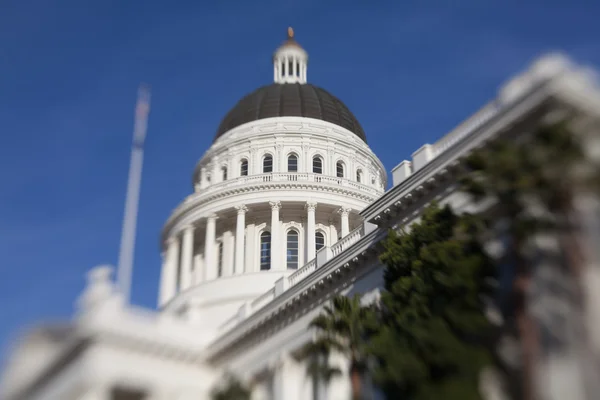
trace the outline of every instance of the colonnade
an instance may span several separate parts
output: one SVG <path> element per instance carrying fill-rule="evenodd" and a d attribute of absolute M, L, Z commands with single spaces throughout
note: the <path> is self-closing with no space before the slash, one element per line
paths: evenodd
<path fill-rule="evenodd" d="M 247 256 L 254 244 L 254 234 L 246 223 L 246 215 L 249 209 L 244 205 L 235 206 L 236 213 L 235 234 L 230 231 L 223 232 L 224 255 L 233 252 L 231 260 L 227 267 L 223 267 L 223 260 L 219 259 L 217 239 L 217 224 L 219 216 L 215 214 L 209 215 L 193 224 L 187 225 L 180 231 L 168 238 L 163 258 L 160 286 L 159 305 L 163 305 L 175 296 L 177 292 L 188 288 L 199 282 L 213 280 L 221 276 L 227 276 L 251 271 L 252 260 Z M 281 249 L 286 246 L 285 235 L 280 232 L 280 211 L 282 206 L 280 201 L 270 201 L 269 205 L 271 210 L 271 219 L 269 228 L 271 235 L 270 247 L 272 255 L 270 259 L 270 270 L 286 270 L 286 265 Z M 306 256 L 308 262 L 316 257 L 316 215 L 317 203 L 310 201 L 305 203 Z M 204 221 L 204 255 L 194 254 L 195 234 L 199 228 L 199 221 Z M 350 208 L 342 207 L 337 212 L 341 229 L 341 238 L 349 233 L 349 218 Z M 332 244 L 337 241 L 337 237 L 331 237 L 329 243 Z"/>

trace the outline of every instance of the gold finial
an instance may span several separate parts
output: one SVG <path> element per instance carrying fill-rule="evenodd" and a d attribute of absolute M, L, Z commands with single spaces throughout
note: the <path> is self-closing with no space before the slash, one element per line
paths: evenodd
<path fill-rule="evenodd" d="M 288 39 L 292 39 L 294 36 L 294 31 L 292 27 L 288 27 L 287 33 L 288 35 Z"/>

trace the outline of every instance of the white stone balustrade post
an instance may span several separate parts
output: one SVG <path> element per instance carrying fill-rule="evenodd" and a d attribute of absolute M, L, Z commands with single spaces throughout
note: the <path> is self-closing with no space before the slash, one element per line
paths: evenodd
<path fill-rule="evenodd" d="M 307 202 L 305 207 L 307 211 L 307 258 L 307 262 L 314 259 L 316 255 L 315 228 L 316 223 L 315 218 L 315 214 L 317 203 L 309 201 Z"/>
<path fill-rule="evenodd" d="M 279 212 L 281 208 L 281 203 L 278 201 L 269 202 L 272 211 L 271 220 L 271 264 L 270 269 L 273 270 L 279 269 L 280 270 L 285 269 L 285 263 L 283 263 L 279 260 L 281 253 L 280 245 L 279 222 Z"/>
<path fill-rule="evenodd" d="M 192 283 L 193 255 L 194 233 L 194 226 L 190 225 L 184 228 L 182 245 L 181 268 L 180 287 L 182 291 L 190 287 Z"/>
<path fill-rule="evenodd" d="M 238 274 L 243 273 L 244 269 L 244 245 L 245 223 L 245 215 L 248 209 L 245 205 L 240 205 L 235 207 L 237 211 L 236 231 L 235 238 L 235 255 L 234 270 L 234 274 Z"/>
<path fill-rule="evenodd" d="M 175 235 L 167 240 L 167 252 L 162 267 L 160 288 L 159 301 L 159 306 L 163 305 L 171 299 L 176 294 L 177 288 L 177 271 L 179 255 L 179 239 Z"/>
<path fill-rule="evenodd" d="M 205 274 L 205 280 L 215 279 L 217 275 L 217 268 L 215 256 L 216 222 L 218 217 L 215 215 L 210 215 L 207 219 L 206 225 L 205 238 L 205 248 L 204 252 L 205 258 L 204 266 Z"/>

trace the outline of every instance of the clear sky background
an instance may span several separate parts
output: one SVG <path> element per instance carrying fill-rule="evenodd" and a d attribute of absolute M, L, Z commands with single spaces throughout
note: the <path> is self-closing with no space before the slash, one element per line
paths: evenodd
<path fill-rule="evenodd" d="M 274 1 L 0 0 L 0 319 L 0 345 L 5 347 L 18 332 L 33 323 L 68 318 L 84 285 L 85 271 L 98 264 L 117 263 L 137 87 L 143 81 L 152 85 L 152 102 L 146 146 L 132 295 L 134 304 L 155 307 L 160 266 L 159 231 L 171 211 L 191 190 L 192 168 L 210 145 L 221 118 L 244 94 L 272 81 L 271 53 L 284 41 L 288 25 L 295 27 L 297 41 L 310 53 L 308 81 L 327 89 L 345 102 L 362 123 L 370 145 L 389 171 L 424 143 L 433 142 L 493 97 L 501 84 L 543 52 L 559 49 L 579 62 L 600 67 L 600 3 L 592 1 L 494 1 L 384 1 L 282 0 Z"/>

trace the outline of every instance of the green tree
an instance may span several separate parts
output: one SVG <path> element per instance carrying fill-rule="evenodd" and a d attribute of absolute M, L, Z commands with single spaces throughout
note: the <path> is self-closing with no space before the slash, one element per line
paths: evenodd
<path fill-rule="evenodd" d="M 525 135 L 515 140 L 497 140 L 467 157 L 468 174 L 463 180 L 464 189 L 477 201 L 489 199 L 496 201 L 493 210 L 494 218 L 505 223 L 505 232 L 509 239 L 506 251 L 514 267 L 514 276 L 512 280 L 510 298 L 505 308 L 505 315 L 514 317 L 522 348 L 523 366 L 521 396 L 527 400 L 535 399 L 534 378 L 534 363 L 539 351 L 539 337 L 538 328 L 527 311 L 527 294 L 531 284 L 533 262 L 527 248 L 532 237 L 539 233 L 557 233 L 567 265 L 576 279 L 579 275 L 582 263 L 582 254 L 577 236 L 579 231 L 574 204 L 576 194 L 582 190 L 597 190 L 600 181 L 597 167 L 585 160 L 585 155 L 579 137 L 571 132 L 567 120 L 555 124 L 539 126 L 531 135 Z"/>
<path fill-rule="evenodd" d="M 251 396 L 251 389 L 244 384 L 232 375 L 225 376 L 225 382 L 223 383 L 212 391 L 211 396 L 212 400 L 250 400 Z"/>
<path fill-rule="evenodd" d="M 333 298 L 330 304 L 324 307 L 322 312 L 309 325 L 317 330 L 317 340 L 311 345 L 317 354 L 329 354 L 334 351 L 340 353 L 349 360 L 349 373 L 352 392 L 352 399 L 361 399 L 363 391 L 363 379 L 368 363 L 368 355 L 366 338 L 373 328 L 374 316 L 370 308 L 361 306 L 361 296 L 357 294 L 351 298 L 344 296 L 337 296 Z M 327 367 L 323 372 L 327 374 L 335 370 Z"/>
<path fill-rule="evenodd" d="M 321 387 L 320 382 L 326 386 L 333 378 L 341 375 L 341 371 L 338 367 L 330 365 L 329 360 L 331 351 L 331 347 L 328 340 L 324 340 L 322 337 L 315 341 L 311 341 L 304 346 L 297 355 L 297 359 L 306 362 L 306 374 L 312 378 L 313 388 L 313 399 L 317 400 L 321 398 L 319 393 Z"/>
<path fill-rule="evenodd" d="M 410 230 L 397 233 L 392 230 L 384 243 L 384 251 L 380 258 L 385 265 L 381 317 L 378 332 L 371 338 L 371 350 L 377 361 L 373 374 L 374 380 L 389 399 L 434 399 L 438 398 L 463 400 L 480 399 L 478 388 L 480 370 L 491 361 L 491 353 L 483 342 L 482 337 L 491 327 L 484 313 L 483 297 L 491 292 L 490 279 L 494 277 L 494 266 L 475 237 L 480 230 L 477 218 L 469 216 L 456 216 L 448 206 L 441 208 L 433 204 L 426 208 L 420 221 L 410 226 Z"/>

